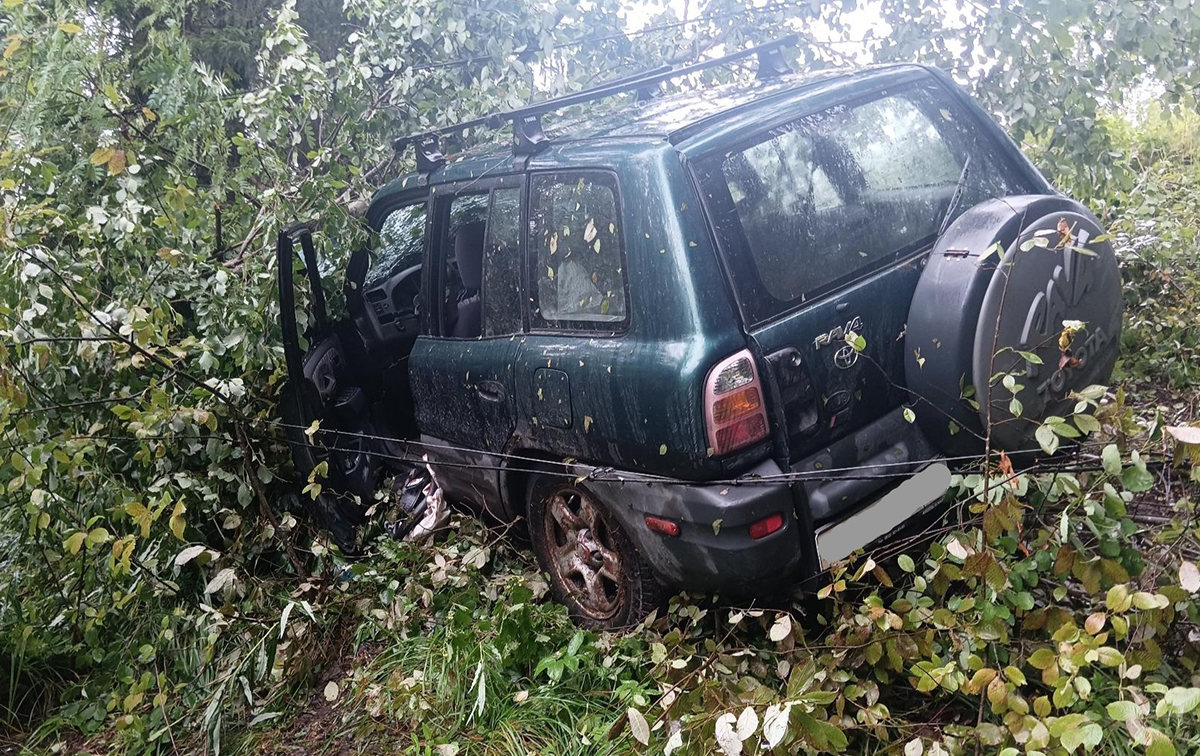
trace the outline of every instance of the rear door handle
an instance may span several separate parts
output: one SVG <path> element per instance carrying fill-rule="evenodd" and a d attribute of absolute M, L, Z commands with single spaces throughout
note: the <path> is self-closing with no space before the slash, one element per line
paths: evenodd
<path fill-rule="evenodd" d="M 849 306 L 850 302 L 838 302 L 835 307 L 836 312 L 840 313 L 845 311 Z"/>
<path fill-rule="evenodd" d="M 487 401 L 499 403 L 504 401 L 507 395 L 503 384 L 498 381 L 490 380 L 483 380 L 477 386 L 477 391 L 480 396 Z"/>

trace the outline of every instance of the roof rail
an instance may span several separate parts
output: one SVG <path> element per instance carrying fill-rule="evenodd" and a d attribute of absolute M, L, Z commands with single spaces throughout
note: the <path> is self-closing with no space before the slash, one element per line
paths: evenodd
<path fill-rule="evenodd" d="M 542 129 L 541 118 L 543 114 L 574 105 L 598 100 L 633 91 L 638 92 L 640 100 L 652 97 L 662 83 L 674 78 L 757 56 L 759 60 L 757 75 L 758 79 L 767 79 L 791 72 L 779 49 L 796 43 L 799 37 L 793 34 L 770 42 L 749 47 L 726 55 L 677 68 L 663 66 L 601 84 L 595 87 L 530 104 L 513 110 L 500 112 L 452 125 L 398 138 L 393 141 L 394 150 L 401 151 L 415 144 L 419 181 L 423 183 L 430 173 L 446 161 L 440 147 L 440 138 L 480 127 L 499 128 L 509 121 L 513 126 L 513 155 L 527 157 L 541 150 L 549 140 Z"/>

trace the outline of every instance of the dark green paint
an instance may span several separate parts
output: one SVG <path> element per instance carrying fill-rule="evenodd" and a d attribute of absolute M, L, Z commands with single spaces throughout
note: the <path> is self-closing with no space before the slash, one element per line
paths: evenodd
<path fill-rule="evenodd" d="M 421 181 L 414 172 L 392 182 L 377 192 L 367 218 L 375 226 L 397 202 L 479 188 L 497 177 L 544 171 L 602 169 L 614 172 L 618 180 L 629 287 L 630 323 L 621 333 L 525 332 L 518 336 L 463 342 L 421 337 L 410 365 L 422 433 L 487 451 L 536 454 L 695 479 L 712 478 L 743 470 L 771 455 L 769 443 L 720 461 L 710 455 L 703 420 L 702 385 L 712 364 L 749 345 L 761 357 L 786 347 L 798 348 L 818 392 L 819 421 L 810 434 L 790 440 L 791 449 L 776 449 L 777 459 L 811 451 L 874 419 L 899 403 L 904 321 L 920 269 L 918 256 L 872 274 L 823 302 L 812 303 L 749 334 L 741 321 L 688 168 L 689 161 L 723 149 L 762 130 L 857 97 L 923 78 L 940 80 L 977 117 L 983 113 L 941 73 L 916 66 L 888 66 L 852 72 L 830 72 L 679 94 L 613 109 L 598 118 L 569 121 L 547 131 L 566 134 L 521 166 L 506 147 L 484 148 L 452 160 Z M 833 370 L 826 355 L 812 350 L 812 338 L 858 315 L 865 320 L 864 334 L 885 375 L 863 363 L 848 370 Z M 978 126 L 996 140 L 1013 168 L 1049 192 L 1049 187 L 990 119 L 981 117 Z M 505 406 L 479 406 L 476 394 L 481 381 L 506 388 Z M 422 402 L 455 404 L 421 408 Z"/>

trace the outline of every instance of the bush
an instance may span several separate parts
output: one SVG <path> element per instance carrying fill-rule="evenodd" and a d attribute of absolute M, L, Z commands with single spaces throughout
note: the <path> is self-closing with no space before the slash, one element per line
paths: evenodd
<path fill-rule="evenodd" d="M 778 742 L 828 750 L 921 739 L 932 749 L 1094 747 L 1097 733 L 1158 749 L 1194 743 L 1193 650 L 1178 640 L 1196 618 L 1181 553 L 1194 560 L 1190 503 L 1171 482 L 1165 528 L 1149 541 L 1123 510 L 1167 469 L 1134 454 L 1171 448 L 1160 427 L 1184 424 L 1179 393 L 1196 384 L 1197 340 L 1188 300 L 1196 285 L 1194 121 L 1156 115 L 1144 132 L 1091 121 L 1104 94 L 1134 79 L 1127 57 L 1154 61 L 1175 94 L 1188 92 L 1194 18 L 1174 9 L 1150 24 L 1133 3 L 1070 3 L 1063 19 L 1030 5 L 1016 31 L 993 40 L 1000 63 L 974 86 L 1069 184 L 1101 205 L 1122 237 L 1130 301 L 1124 376 L 1140 394 L 1135 423 L 1116 393 L 1106 401 L 1107 470 L 1026 477 L 976 496 L 979 476 L 963 478 L 964 523 L 896 561 L 851 564 L 831 581 L 823 627 L 813 615 L 682 601 L 640 633 L 618 638 L 575 631 L 545 598 L 530 563 L 464 522 L 453 541 L 419 552 L 381 541 L 372 560 L 348 566 L 287 504 L 300 488 L 272 423 L 283 382 L 271 239 L 296 217 L 321 219 L 324 257 L 333 270 L 367 235 L 350 211 L 404 166 L 388 147 L 392 137 L 499 108 L 664 58 L 770 36 L 781 24 L 820 19 L 843 29 L 854 3 L 760 10 L 714 1 L 702 23 L 668 26 L 632 45 L 612 0 L 589 4 L 455 3 L 302 2 L 225 4 L 6 0 L 0 87 L 2 232 L 0 239 L 0 659 L 9 671 L 0 720 L 46 744 L 69 732 L 102 750 L 144 752 L 254 745 L 289 715 L 346 637 L 385 653 L 349 663 L 347 689 L 331 692 L 339 711 L 418 750 L 428 741 L 470 749 L 631 750 L 641 743 L 730 752 Z M 875 55 L 949 62 L 953 49 L 927 35 L 928 3 L 884 4 L 903 30 Z M 1092 30 L 1109 25 L 1124 42 L 1096 58 L 1055 56 L 1064 18 Z M 1003 13 L 954 32 L 973 44 L 1016 22 Z M 841 55 L 817 43 L 796 52 L 807 68 L 836 64 Z M 1013 62 L 1028 59 L 1056 75 L 1021 79 Z M 1113 144 L 1131 159 L 1094 160 Z M 1063 107 L 1089 119 L 1067 129 Z"/>

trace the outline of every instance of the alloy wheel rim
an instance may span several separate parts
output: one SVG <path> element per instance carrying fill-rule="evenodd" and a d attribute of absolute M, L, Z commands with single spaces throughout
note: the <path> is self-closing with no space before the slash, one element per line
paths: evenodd
<path fill-rule="evenodd" d="M 598 620 L 609 619 L 618 613 L 625 601 L 626 590 L 622 560 L 614 544 L 614 533 L 589 494 L 577 488 L 567 487 L 554 492 L 547 500 L 544 515 L 544 531 L 555 576 L 584 614 Z"/>

